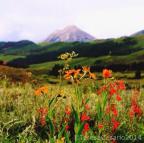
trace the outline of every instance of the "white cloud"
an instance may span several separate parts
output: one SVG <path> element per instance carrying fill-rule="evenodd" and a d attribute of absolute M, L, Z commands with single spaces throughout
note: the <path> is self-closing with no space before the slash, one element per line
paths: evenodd
<path fill-rule="evenodd" d="M 28 39 L 36 41 L 40 41 L 46 38 L 49 34 L 55 30 L 63 27 L 67 25 L 75 24 L 93 35 L 98 38 L 103 38 L 116 37 L 130 34 L 139 30 L 144 29 L 144 20 L 143 22 L 144 17 L 143 13 L 144 13 L 144 0 L 123 0 L 119 1 L 113 0 L 0 0 L 0 41 L 5 40 L 17 40 Z"/>

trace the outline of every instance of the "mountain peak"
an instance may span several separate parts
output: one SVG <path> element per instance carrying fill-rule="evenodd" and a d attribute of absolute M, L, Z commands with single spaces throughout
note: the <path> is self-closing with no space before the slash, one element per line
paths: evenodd
<path fill-rule="evenodd" d="M 72 25 L 68 26 L 61 30 L 58 30 L 49 35 L 47 39 L 44 41 L 49 42 L 73 42 L 77 41 L 82 42 L 91 41 L 95 39 L 94 37 L 87 33 L 82 30 L 76 26 L 75 25 Z"/>
<path fill-rule="evenodd" d="M 80 29 L 76 26 L 74 25 L 70 25 L 66 27 L 63 29 L 72 30 L 78 30 Z"/>

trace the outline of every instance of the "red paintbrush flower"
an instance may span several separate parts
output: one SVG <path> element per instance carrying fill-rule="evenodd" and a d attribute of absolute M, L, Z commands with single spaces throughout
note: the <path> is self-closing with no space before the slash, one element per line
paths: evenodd
<path fill-rule="evenodd" d="M 113 131 L 114 131 L 119 127 L 120 123 L 119 121 L 116 121 L 113 117 L 111 121 L 113 125 L 112 130 Z"/>
<path fill-rule="evenodd" d="M 113 115 L 117 117 L 118 115 L 118 111 L 115 106 L 116 105 L 112 105 L 111 110 L 113 114 Z"/>
<path fill-rule="evenodd" d="M 111 96 L 117 93 L 117 91 L 114 87 L 110 87 L 109 92 L 110 97 Z"/>
<path fill-rule="evenodd" d="M 99 129 L 102 129 L 103 128 L 103 124 L 99 123 L 98 126 Z"/>
<path fill-rule="evenodd" d="M 71 114 L 71 110 L 70 107 L 66 106 L 65 111 L 66 114 L 69 115 Z"/>
<path fill-rule="evenodd" d="M 38 111 L 40 114 L 40 122 L 43 127 L 46 123 L 46 120 L 45 119 L 48 112 L 48 109 L 43 107 L 42 107 L 38 109 Z"/>
<path fill-rule="evenodd" d="M 88 117 L 86 113 L 82 113 L 81 117 L 81 121 L 86 121 L 90 120 L 90 119 L 89 115 Z"/>
<path fill-rule="evenodd" d="M 65 129 L 67 132 L 70 128 L 70 126 L 68 125 L 66 125 Z"/>
<path fill-rule="evenodd" d="M 91 109 L 90 108 L 90 107 L 87 103 L 85 106 L 86 111 L 87 110 Z"/>
<path fill-rule="evenodd" d="M 89 131 L 90 127 L 89 129 L 89 125 L 90 124 L 86 123 L 85 122 L 83 130 L 83 134 L 84 134 Z"/>
<path fill-rule="evenodd" d="M 119 80 L 118 82 L 117 80 L 117 89 L 120 90 L 125 90 L 126 88 L 125 84 L 123 80 Z"/>
<path fill-rule="evenodd" d="M 117 101 L 121 101 L 122 99 L 120 95 L 117 95 L 116 98 Z"/>

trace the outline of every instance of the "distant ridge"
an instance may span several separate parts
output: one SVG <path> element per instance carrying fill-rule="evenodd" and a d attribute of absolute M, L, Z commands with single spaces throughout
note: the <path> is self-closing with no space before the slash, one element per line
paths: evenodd
<path fill-rule="evenodd" d="M 139 31 L 131 35 L 132 36 L 137 36 L 144 35 L 144 30 L 140 30 L 142 31 Z"/>
<path fill-rule="evenodd" d="M 85 42 L 95 40 L 95 37 L 92 36 L 86 32 L 73 25 L 69 26 L 68 26 L 61 30 L 58 30 L 49 35 L 46 39 L 45 42 L 76 42 L 74 41 Z"/>

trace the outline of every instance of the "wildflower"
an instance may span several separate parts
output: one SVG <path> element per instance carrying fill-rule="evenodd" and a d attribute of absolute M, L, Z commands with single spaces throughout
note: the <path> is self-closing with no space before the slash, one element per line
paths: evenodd
<path fill-rule="evenodd" d="M 113 87 L 110 87 L 109 92 L 110 97 L 115 94 L 116 94 L 117 90 Z"/>
<path fill-rule="evenodd" d="M 99 129 L 102 129 L 103 128 L 103 124 L 99 123 L 98 126 Z"/>
<path fill-rule="evenodd" d="M 38 111 L 40 114 L 40 122 L 43 127 L 46 123 L 46 122 L 45 118 L 48 112 L 47 108 L 39 108 Z"/>
<path fill-rule="evenodd" d="M 118 82 L 117 80 L 117 89 L 120 90 L 125 90 L 126 88 L 125 84 L 123 80 L 119 80 Z"/>
<path fill-rule="evenodd" d="M 74 71 L 74 78 L 76 79 L 78 76 L 81 70 L 79 69 L 75 70 Z"/>
<path fill-rule="evenodd" d="M 112 71 L 107 69 L 104 69 L 103 72 L 103 76 L 104 78 L 108 78 L 112 76 Z"/>
<path fill-rule="evenodd" d="M 87 113 L 83 113 L 81 116 L 81 121 L 86 121 L 90 120 L 90 117 L 85 114 Z"/>
<path fill-rule="evenodd" d="M 90 107 L 87 103 L 85 106 L 86 111 L 87 110 L 91 109 L 90 108 Z"/>
<path fill-rule="evenodd" d="M 93 79 L 96 79 L 96 75 L 93 73 L 89 72 L 89 77 Z"/>
<path fill-rule="evenodd" d="M 112 130 L 113 131 L 114 131 L 119 127 L 120 123 L 119 121 L 116 121 L 113 117 L 111 121 L 113 125 Z"/>
<path fill-rule="evenodd" d="M 71 79 L 72 75 L 72 72 L 73 74 L 74 70 L 67 70 L 69 71 L 65 71 L 65 79 L 67 80 Z"/>
<path fill-rule="evenodd" d="M 77 79 L 79 74 L 80 74 L 80 71 L 82 70 L 78 69 L 76 70 L 74 69 L 66 71 L 65 72 L 65 78 L 66 80 L 70 80 L 72 78 Z"/>
<path fill-rule="evenodd" d="M 45 116 L 48 112 L 48 110 L 49 109 L 42 107 L 38 109 L 38 111 L 40 114 Z"/>
<path fill-rule="evenodd" d="M 72 114 L 71 113 L 71 111 L 69 107 L 67 106 L 65 109 L 65 113 L 68 115 Z"/>
<path fill-rule="evenodd" d="M 117 101 L 121 101 L 122 99 L 120 95 L 116 95 L 116 99 Z"/>
<path fill-rule="evenodd" d="M 90 72 L 90 67 L 83 66 L 85 67 L 82 67 L 83 72 L 87 73 Z"/>
<path fill-rule="evenodd" d="M 42 126 L 46 125 L 46 123 L 45 116 L 41 116 L 40 118 L 40 122 Z"/>
<path fill-rule="evenodd" d="M 110 108 L 111 110 L 110 105 L 107 105 L 106 110 L 106 114 L 109 114 L 110 112 Z"/>
<path fill-rule="evenodd" d="M 38 96 L 42 95 L 43 94 L 47 94 L 48 92 L 48 86 L 43 86 L 35 90 L 35 95 Z"/>
<path fill-rule="evenodd" d="M 40 96 L 41 94 L 41 92 L 38 88 L 36 91 L 35 89 L 35 94 L 36 96 Z"/>
<path fill-rule="evenodd" d="M 90 124 L 86 123 L 85 122 L 83 130 L 83 134 L 84 134 L 89 131 L 90 127 L 89 129 L 89 125 Z"/>
<path fill-rule="evenodd" d="M 68 125 L 66 125 L 65 129 L 67 132 L 70 128 L 70 126 Z"/>
<path fill-rule="evenodd" d="M 131 119 L 135 116 L 135 115 L 140 116 L 142 115 L 142 111 L 138 104 L 137 104 L 136 100 L 132 100 L 131 103 L 131 107 L 129 111 L 129 115 Z"/>
<path fill-rule="evenodd" d="M 97 92 L 98 95 L 102 94 L 102 92 L 104 92 L 107 88 L 107 86 L 103 85 Z"/>
<path fill-rule="evenodd" d="M 115 106 L 116 105 L 112 105 L 111 110 L 114 116 L 118 116 L 118 112 Z"/>
<path fill-rule="evenodd" d="M 129 113 L 130 120 L 131 118 L 132 120 L 135 115 L 135 113 L 132 108 L 130 108 Z"/>

